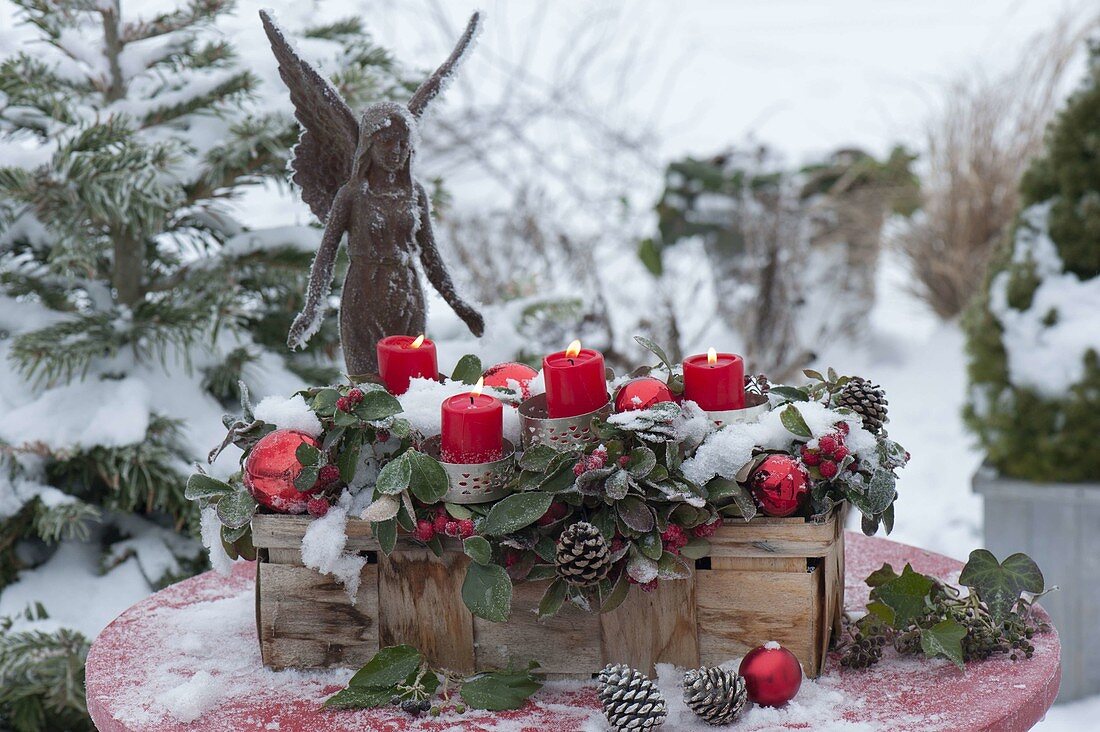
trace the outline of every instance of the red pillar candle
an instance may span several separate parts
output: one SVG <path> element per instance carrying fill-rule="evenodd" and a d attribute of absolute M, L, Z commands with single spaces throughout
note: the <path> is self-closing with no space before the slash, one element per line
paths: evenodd
<path fill-rule="evenodd" d="M 480 379 L 475 388 L 470 392 L 453 396 L 444 401 L 441 406 L 441 457 L 444 462 L 455 464 L 471 464 L 492 462 L 500 458 L 503 451 L 503 405 L 498 399 L 481 393 L 482 383 Z"/>
<path fill-rule="evenodd" d="M 580 342 L 575 339 L 565 351 L 550 354 L 544 357 L 543 368 L 548 414 L 549 418 L 565 418 L 589 413 L 599 409 L 609 402 L 603 354 L 591 349 L 581 349 Z"/>
<path fill-rule="evenodd" d="M 377 344 L 376 349 L 380 376 L 389 393 L 396 395 L 404 394 L 408 389 L 412 378 L 438 379 L 436 347 L 433 342 L 422 335 L 415 337 L 403 335 L 383 337 Z"/>
<path fill-rule="evenodd" d="M 744 365 L 741 356 L 728 353 L 716 353 L 713 347 L 707 353 L 691 356 L 683 361 L 684 399 L 696 402 L 704 411 L 721 411 L 745 408 L 744 386 Z"/>

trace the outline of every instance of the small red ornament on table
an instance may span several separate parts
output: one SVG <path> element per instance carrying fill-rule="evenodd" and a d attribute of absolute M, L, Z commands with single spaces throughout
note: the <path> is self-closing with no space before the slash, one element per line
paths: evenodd
<path fill-rule="evenodd" d="M 519 385 L 521 398 L 525 399 L 530 396 L 529 389 L 530 381 L 539 375 L 537 371 L 526 364 L 515 362 L 507 362 L 493 366 L 483 373 L 484 386 L 511 390 L 513 381 Z"/>
<path fill-rule="evenodd" d="M 406 335 L 389 336 L 378 341 L 376 348 L 379 372 L 384 385 L 391 394 L 400 395 L 407 392 L 412 378 L 422 378 L 434 380 L 438 378 L 437 354 L 434 342 L 427 340 L 422 334 L 414 338 Z"/>
<path fill-rule="evenodd" d="M 767 457 L 755 470 L 750 477 L 750 490 L 761 509 L 767 516 L 776 517 L 790 516 L 802 510 L 809 501 L 810 491 L 808 476 L 804 468 L 798 460 L 788 455 L 776 454 Z"/>
<path fill-rule="evenodd" d="M 311 496 L 323 487 L 319 483 L 306 492 L 299 492 L 293 483 L 303 468 L 296 456 L 296 450 L 303 443 L 319 448 L 318 441 L 306 433 L 287 429 L 280 429 L 266 435 L 257 442 L 246 459 L 243 468 L 244 485 L 258 503 L 278 512 L 296 514 L 305 512 Z"/>
<path fill-rule="evenodd" d="M 608 403 L 607 386 L 603 355 L 595 350 L 581 348 L 580 340 L 574 340 L 565 351 L 553 353 L 544 357 L 543 364 L 548 415 L 552 419 L 572 417 L 590 413 L 600 409 Z"/>
<path fill-rule="evenodd" d="M 709 412 L 743 409 L 745 405 L 744 374 L 744 363 L 739 355 L 728 353 L 717 353 L 714 348 L 709 348 L 708 353 L 691 356 L 683 361 L 684 399 L 693 401 L 702 409 Z"/>
<path fill-rule="evenodd" d="M 754 703 L 762 706 L 779 707 L 793 699 L 800 687 L 803 676 L 801 665 L 795 655 L 773 640 L 752 650 L 742 660 L 737 673 L 745 679 L 748 698 Z"/>
<path fill-rule="evenodd" d="M 616 391 L 614 410 L 618 412 L 646 409 L 658 403 L 674 401 L 674 397 L 665 382 L 653 377 L 639 377 L 625 383 Z"/>
<path fill-rule="evenodd" d="M 499 459 L 503 451 L 503 407 L 499 400 L 491 396 L 482 394 L 483 380 L 479 379 L 478 383 L 470 392 L 453 396 L 444 401 L 441 406 L 441 458 L 445 462 L 453 464 L 475 464 L 492 462 Z"/>

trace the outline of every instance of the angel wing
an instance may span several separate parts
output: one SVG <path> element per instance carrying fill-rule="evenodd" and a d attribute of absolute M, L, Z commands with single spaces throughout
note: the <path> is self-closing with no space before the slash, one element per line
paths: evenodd
<path fill-rule="evenodd" d="M 427 107 L 431 102 L 449 83 L 463 57 L 471 47 L 480 31 L 480 12 L 475 12 L 471 17 L 466 28 L 449 57 L 444 62 L 429 78 L 422 83 L 414 93 L 407 105 L 414 117 L 420 118 Z"/>
<path fill-rule="evenodd" d="M 303 132 L 293 152 L 292 167 L 294 171 L 293 181 L 300 186 L 303 199 L 321 221 L 325 221 L 337 191 L 349 178 L 359 135 L 359 126 L 355 116 L 335 88 L 310 65 L 299 57 L 269 12 L 261 9 L 260 14 L 263 26 L 279 66 L 280 75 L 289 89 L 297 120 L 303 128 Z"/>

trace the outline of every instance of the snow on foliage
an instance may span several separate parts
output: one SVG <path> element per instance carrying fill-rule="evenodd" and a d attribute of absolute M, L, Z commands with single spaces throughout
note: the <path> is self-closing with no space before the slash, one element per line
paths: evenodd
<path fill-rule="evenodd" d="M 302 395 L 296 394 L 288 398 L 278 395 L 272 395 L 264 398 L 254 409 L 255 418 L 271 424 L 281 429 L 295 430 L 316 437 L 322 433 L 323 429 L 318 417 L 307 405 Z"/>

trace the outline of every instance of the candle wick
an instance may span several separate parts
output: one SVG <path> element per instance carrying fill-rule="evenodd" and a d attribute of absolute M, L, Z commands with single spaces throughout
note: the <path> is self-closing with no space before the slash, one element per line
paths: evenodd
<path fill-rule="evenodd" d="M 470 397 L 469 395 L 470 403 L 472 406 L 474 403 L 474 397 L 471 393 Z"/>
<path fill-rule="evenodd" d="M 569 358 L 568 360 L 571 366 L 575 365 L 574 360 L 575 359 Z"/>

